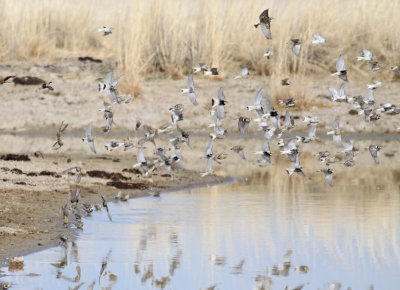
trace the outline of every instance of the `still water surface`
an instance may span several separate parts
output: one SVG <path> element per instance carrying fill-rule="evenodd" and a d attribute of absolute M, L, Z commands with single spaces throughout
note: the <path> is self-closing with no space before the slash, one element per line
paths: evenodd
<path fill-rule="evenodd" d="M 256 289 L 263 284 L 268 289 L 291 289 L 304 283 L 304 289 L 328 289 L 335 283 L 341 283 L 341 289 L 367 289 L 372 285 L 377 289 L 400 289 L 400 200 L 398 192 L 359 192 L 354 188 L 343 188 L 326 191 L 324 186 L 311 188 L 304 192 L 271 192 L 262 184 L 233 183 L 214 187 L 162 194 L 160 198 L 150 197 L 109 204 L 114 222 L 110 223 L 105 212 L 96 212 L 85 221 L 85 225 L 76 242 L 56 247 L 26 256 L 24 270 L 20 272 L 9 272 L 7 268 L 1 269 L 8 275 L 1 280 L 13 282 L 13 289 L 65 289 L 77 287 L 84 289 L 94 285 L 94 289 L 151 289 L 163 287 L 167 289 L 199 289 L 216 285 L 216 289 Z M 107 261 L 103 274 L 99 277 L 103 261 Z M 77 265 L 81 268 L 81 276 L 77 277 Z"/>

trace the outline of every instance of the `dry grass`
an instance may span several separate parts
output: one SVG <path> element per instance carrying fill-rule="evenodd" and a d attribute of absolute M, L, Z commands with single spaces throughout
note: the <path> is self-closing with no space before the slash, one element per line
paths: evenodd
<path fill-rule="evenodd" d="M 50 0 L 30 0 L 23 1 L 1 0 L 0 23 L 0 57 L 2 61 L 12 59 L 28 59 L 36 57 L 62 57 L 84 55 L 115 58 L 119 68 L 129 80 L 130 85 L 136 83 L 139 76 L 160 71 L 173 78 L 178 78 L 191 70 L 193 64 L 204 61 L 225 71 L 238 71 L 240 67 L 246 65 L 258 74 L 299 75 L 310 77 L 331 72 L 340 53 L 345 53 L 350 79 L 366 78 L 369 69 L 363 64 L 354 62 L 361 48 L 371 49 L 386 71 L 380 72 L 382 81 L 392 80 L 394 73 L 386 70 L 399 60 L 400 35 L 399 0 L 343 1 L 317 0 L 290 0 L 282 5 L 282 1 L 262 1 L 256 0 L 242 1 L 224 0 L 214 1 L 192 0 L 111 1 L 99 0 L 72 1 Z M 270 8 L 270 13 L 274 18 L 272 25 L 272 40 L 265 39 L 261 32 L 253 27 L 264 8 Z M 291 38 L 300 38 L 303 43 L 300 57 L 294 56 L 286 42 Z M 313 33 L 321 33 L 327 40 L 326 45 L 311 45 Z M 114 32 L 105 38 L 95 30 L 104 25 L 114 27 Z M 261 56 L 268 49 L 273 49 L 274 55 L 270 61 Z"/>

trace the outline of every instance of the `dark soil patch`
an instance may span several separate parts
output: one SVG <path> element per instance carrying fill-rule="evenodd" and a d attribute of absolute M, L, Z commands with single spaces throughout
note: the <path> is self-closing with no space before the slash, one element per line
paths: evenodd
<path fill-rule="evenodd" d="M 4 154 L 6 155 L 1 155 L 0 159 L 6 161 L 31 161 L 28 155 L 22 154 Z"/>
<path fill-rule="evenodd" d="M 133 183 L 118 181 L 110 181 L 105 184 L 108 186 L 112 186 L 119 189 L 137 189 L 144 190 L 149 188 L 149 185 L 144 183 Z"/>
<path fill-rule="evenodd" d="M 86 172 L 89 177 L 93 177 L 105 179 L 112 179 L 113 181 L 122 180 L 127 180 L 131 178 L 126 177 L 120 173 L 115 173 L 113 172 L 111 173 L 99 170 L 91 170 L 93 171 L 88 171 Z"/>

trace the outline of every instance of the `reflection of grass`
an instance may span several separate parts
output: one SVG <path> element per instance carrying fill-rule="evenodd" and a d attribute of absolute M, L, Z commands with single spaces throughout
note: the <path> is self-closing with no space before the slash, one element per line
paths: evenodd
<path fill-rule="evenodd" d="M 102 0 L 73 1 L 19 1 L 3 0 L 0 21 L 2 28 L 0 32 L 0 56 L 1 60 L 16 59 L 26 59 L 38 56 L 50 57 L 88 54 L 100 57 L 114 57 L 126 77 L 133 79 L 139 74 L 162 72 L 176 79 L 191 70 L 193 64 L 203 61 L 226 70 L 246 65 L 255 72 L 261 74 L 277 73 L 281 75 L 299 74 L 308 76 L 332 71 L 338 55 L 344 52 L 348 69 L 353 72 L 350 79 L 367 76 L 368 67 L 353 60 L 361 48 L 372 49 L 378 61 L 386 63 L 386 68 L 397 61 L 396 47 L 400 47 L 399 1 L 386 0 L 380 1 L 346 1 L 292 0 L 283 5 L 281 1 L 274 1 L 266 6 L 265 1 L 206 1 L 162 0 L 142 1 L 136 0 L 111 2 Z M 252 26 L 258 19 L 259 14 L 266 8 L 270 8 L 270 14 L 275 18 L 272 23 L 272 40 L 266 40 L 262 34 Z M 291 38 L 300 38 L 303 43 L 301 57 L 295 57 L 286 43 Z M 327 45 L 311 45 L 312 33 L 320 33 L 327 38 Z M 104 37 L 95 30 L 104 25 L 115 28 L 111 35 Z M 269 61 L 261 56 L 268 49 L 274 50 L 274 55 Z M 381 80 L 390 79 L 394 74 L 385 73 Z M 129 81 L 129 87 L 135 82 Z"/>

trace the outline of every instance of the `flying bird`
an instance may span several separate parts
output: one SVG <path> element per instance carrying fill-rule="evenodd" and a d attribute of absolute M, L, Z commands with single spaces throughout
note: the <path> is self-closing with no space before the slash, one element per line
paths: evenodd
<path fill-rule="evenodd" d="M 332 188 L 333 184 L 333 181 L 332 183 L 333 177 L 333 170 L 329 168 L 320 170 L 317 171 L 323 173 L 326 180 L 330 187 L 331 186 Z"/>
<path fill-rule="evenodd" d="M 313 34 L 314 41 L 313 39 L 312 43 L 315 44 L 319 44 L 326 43 L 326 39 L 319 34 Z"/>
<path fill-rule="evenodd" d="M 106 36 L 112 33 L 112 28 L 110 27 L 103 26 L 103 28 L 98 28 L 98 32 L 103 32 L 104 34 L 102 35 Z"/>
<path fill-rule="evenodd" d="M 245 78 L 249 76 L 249 72 L 247 67 L 244 67 L 241 71 L 240 75 L 236 76 L 235 75 L 235 79 Z"/>
<path fill-rule="evenodd" d="M 368 50 L 364 49 L 362 49 L 361 52 L 362 52 L 362 56 L 358 56 L 357 59 L 357 61 L 365 60 L 366 61 L 371 61 L 372 59 L 372 52 Z"/>
<path fill-rule="evenodd" d="M 371 155 L 374 160 L 375 163 L 378 164 L 379 164 L 379 152 L 381 148 L 380 146 L 374 145 L 370 145 L 368 148 Z"/>
<path fill-rule="evenodd" d="M 64 121 L 62 121 L 58 130 L 56 134 L 57 139 L 55 143 L 54 143 L 52 147 L 56 150 L 60 149 L 64 144 L 62 140 L 61 139 L 61 133 L 63 133 L 66 129 L 68 126 L 68 124 L 64 124 Z"/>
<path fill-rule="evenodd" d="M 273 18 L 271 17 L 269 17 L 268 13 L 269 9 L 266 9 L 260 14 L 259 19 L 259 23 L 258 23 L 253 26 L 257 29 L 259 25 L 262 32 L 267 39 L 271 39 L 270 23 Z"/>
<path fill-rule="evenodd" d="M 87 141 L 92 152 L 95 153 L 96 153 L 95 147 L 94 144 L 94 140 L 92 134 L 92 122 L 90 122 L 86 130 L 86 137 L 82 138 L 83 143 L 84 142 Z"/>
<path fill-rule="evenodd" d="M 299 39 L 291 39 L 288 44 L 291 44 L 292 45 L 292 49 L 293 53 L 297 56 L 299 56 L 301 47 L 301 43 Z"/>
<path fill-rule="evenodd" d="M 327 132 L 327 135 L 331 135 L 333 136 L 333 140 L 336 145 L 340 147 L 342 146 L 341 133 L 341 132 L 339 128 L 339 119 L 336 119 L 333 123 L 332 128 L 334 129 L 331 131 Z"/>
<path fill-rule="evenodd" d="M 346 67 L 345 69 L 344 56 L 345 55 L 341 54 L 338 59 L 336 65 L 336 72 L 331 74 L 331 76 L 337 76 L 341 79 L 345 81 L 348 81 Z"/>
<path fill-rule="evenodd" d="M 232 146 L 231 150 L 238 154 L 244 161 L 246 159 L 244 153 L 244 147 L 240 145 L 237 145 L 233 147 Z"/>
<path fill-rule="evenodd" d="M 181 93 L 188 93 L 189 99 L 192 103 L 194 105 L 198 105 L 196 98 L 196 93 L 195 95 L 194 87 L 193 74 L 190 74 L 188 77 L 187 84 L 187 88 L 183 89 L 181 89 Z"/>

